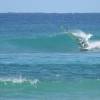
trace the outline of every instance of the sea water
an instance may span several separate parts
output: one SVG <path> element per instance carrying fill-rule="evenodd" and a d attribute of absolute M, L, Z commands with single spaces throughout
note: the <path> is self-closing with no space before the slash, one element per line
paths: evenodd
<path fill-rule="evenodd" d="M 92 48 L 87 50 L 82 50 L 79 40 L 80 36 L 81 36 L 83 40 L 87 38 L 88 34 L 92 34 L 91 41 L 88 37 L 89 44 L 93 43 L 100 40 L 100 13 L 92 13 L 90 14 L 86 13 L 82 14 L 74 13 L 65 14 L 49 13 L 1 13 L 0 16 L 0 100 L 100 100 L 100 52 L 99 48 Z M 75 30 L 76 34 L 73 34 Z M 81 33 L 85 33 L 82 36 Z M 99 47 L 99 43 L 97 43 Z"/>

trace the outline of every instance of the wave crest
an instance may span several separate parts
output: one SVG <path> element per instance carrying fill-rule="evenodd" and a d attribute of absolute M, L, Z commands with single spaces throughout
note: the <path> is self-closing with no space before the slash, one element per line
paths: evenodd
<path fill-rule="evenodd" d="M 100 41 L 95 41 L 91 40 L 91 38 L 93 35 L 89 33 L 86 33 L 80 30 L 78 30 L 74 32 L 69 32 L 68 35 L 69 35 L 75 39 L 80 46 L 81 50 L 89 50 L 100 49 Z"/>
<path fill-rule="evenodd" d="M 4 85 L 11 84 L 20 84 L 18 85 L 25 84 L 29 84 L 33 86 L 37 87 L 37 85 L 40 81 L 37 79 L 32 80 L 24 78 L 22 78 L 21 76 L 18 78 L 0 78 L 0 83 L 3 83 Z"/>

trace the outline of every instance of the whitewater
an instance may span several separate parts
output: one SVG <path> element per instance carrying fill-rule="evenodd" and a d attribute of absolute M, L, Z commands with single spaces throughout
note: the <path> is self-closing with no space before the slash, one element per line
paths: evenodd
<path fill-rule="evenodd" d="M 89 33 L 86 33 L 80 30 L 76 30 L 78 31 L 66 33 L 75 39 L 78 43 L 80 45 L 80 49 L 85 51 L 86 50 L 93 50 L 100 49 L 100 41 L 98 40 L 93 40 L 95 41 L 91 40 L 91 38 L 93 35 Z"/>

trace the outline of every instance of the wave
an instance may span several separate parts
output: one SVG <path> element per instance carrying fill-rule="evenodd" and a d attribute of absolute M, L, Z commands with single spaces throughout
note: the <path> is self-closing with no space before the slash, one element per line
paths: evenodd
<path fill-rule="evenodd" d="M 51 82 L 53 81 L 40 81 L 40 83 L 38 82 L 34 85 L 29 83 L 28 78 L 27 81 L 18 81 L 18 79 L 16 84 L 16 81 L 13 81 L 8 78 L 9 80 L 8 82 L 6 79 L 0 80 L 0 97 L 2 100 L 6 99 L 4 100 L 16 100 L 14 99 L 19 100 L 24 100 L 22 99 L 26 100 L 28 99 L 33 100 L 34 97 L 37 100 L 41 100 L 41 97 L 44 100 L 46 98 L 48 100 L 57 100 L 55 99 L 59 100 L 63 100 L 61 99 L 66 100 L 66 99 L 77 100 L 81 100 L 79 99 L 83 100 L 85 96 L 85 98 L 87 100 L 91 100 L 91 97 L 96 98 L 98 98 L 94 100 L 99 100 L 100 96 L 100 79 L 95 80 L 93 79 L 88 80 L 84 79 L 81 80 L 71 81 L 70 82 L 66 80 L 67 81 L 61 81 L 61 80 L 57 82 L 58 81 Z"/>
<path fill-rule="evenodd" d="M 99 91 L 100 83 L 100 79 L 81 79 L 70 81 L 60 81 L 62 80 L 58 81 L 43 81 L 43 80 L 41 81 L 37 79 L 32 80 L 23 78 L 0 78 L 0 91 L 1 89 L 4 94 L 4 92 L 9 93 L 8 91 L 12 91 L 16 93 L 16 91 L 19 92 L 17 91 L 21 92 L 21 91 L 23 92 L 28 91 L 26 92 L 31 91 L 36 92 L 36 91 L 40 92 L 39 91 L 45 92 L 49 91 L 56 92 L 66 92 L 64 91 L 68 92 L 68 91 L 73 93 L 74 92 L 84 92 L 89 91 L 87 92 L 91 91 L 89 92 Z"/>
<path fill-rule="evenodd" d="M 16 51 L 35 51 L 33 50 L 38 51 L 55 51 L 60 52 L 73 51 L 77 50 L 76 51 L 80 49 L 83 50 L 87 50 L 100 49 L 100 41 L 92 41 L 91 38 L 93 35 L 89 33 L 86 33 L 80 30 L 76 30 L 78 31 L 69 31 L 58 34 L 57 32 L 57 34 L 47 35 L 46 36 L 44 35 L 39 36 L 25 37 L 24 36 L 20 37 L 9 37 L 11 38 L 7 37 L 2 39 L 1 37 L 0 41 L 1 45 L 0 46 L 0 50 L 3 51 L 11 51 L 9 50 Z"/>
<path fill-rule="evenodd" d="M 71 48 L 73 48 L 78 45 L 73 45 L 74 41 L 70 40 L 70 37 L 67 36 L 67 34 L 58 34 L 54 35 L 41 36 L 33 37 L 35 36 L 31 37 L 14 37 L 2 39 L 1 37 L 0 44 L 1 42 L 0 48 L 2 51 L 9 50 L 15 50 L 15 51 L 17 50 L 22 51 L 20 50 L 24 51 L 31 50 L 35 51 L 33 50 L 38 51 L 59 51 L 57 52 L 61 51 L 65 51 L 65 52 L 69 50 L 74 50 Z"/>

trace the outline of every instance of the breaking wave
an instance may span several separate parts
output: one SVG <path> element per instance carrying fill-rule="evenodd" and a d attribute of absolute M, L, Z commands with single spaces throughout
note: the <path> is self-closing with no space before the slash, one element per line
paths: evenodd
<path fill-rule="evenodd" d="M 55 34 L 44 36 L 45 35 L 38 36 L 26 37 L 22 36 L 24 37 L 11 37 L 1 38 L 0 41 L 1 45 L 0 46 L 0 50 L 3 51 L 12 51 L 10 50 L 15 51 L 45 51 L 62 52 L 73 51 L 77 50 L 76 51 L 81 49 L 82 50 L 89 50 L 100 49 L 100 41 L 95 41 L 91 40 L 91 38 L 93 35 L 89 33 L 85 33 L 85 32 L 78 30 L 80 31 L 75 31 L 69 32 L 71 31 L 63 32 L 60 34 Z"/>
<path fill-rule="evenodd" d="M 69 32 L 68 35 L 69 35 L 75 39 L 80 47 L 81 50 L 91 50 L 100 49 L 100 41 L 96 40 L 91 40 L 92 35 L 93 36 L 91 33 L 86 33 L 82 31 L 78 30 L 74 32 Z"/>

